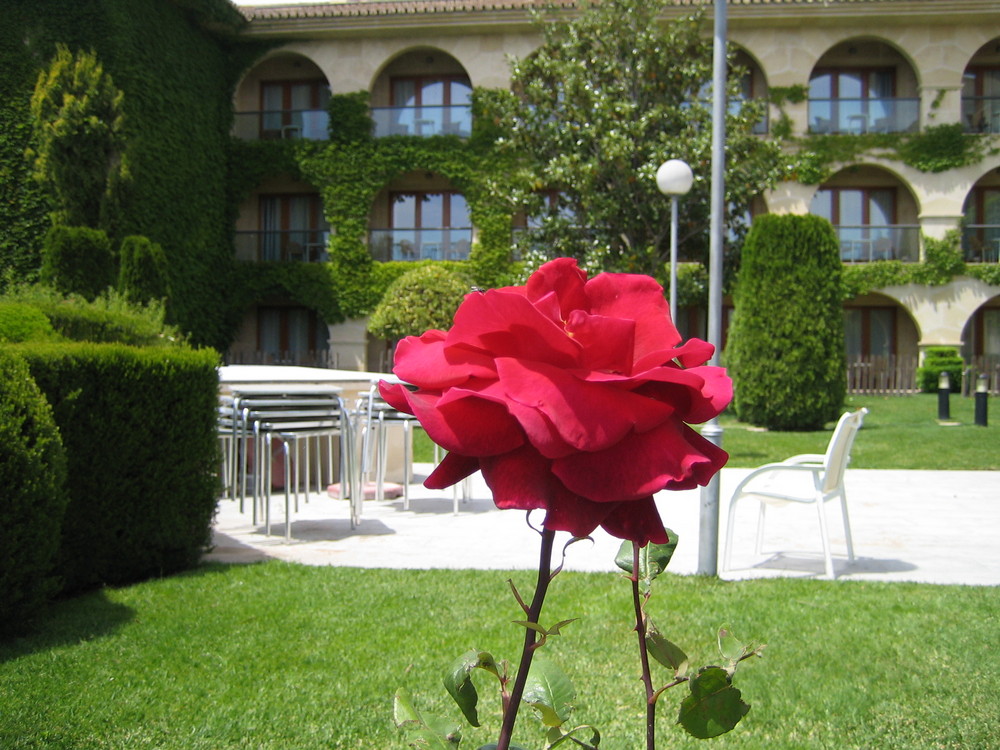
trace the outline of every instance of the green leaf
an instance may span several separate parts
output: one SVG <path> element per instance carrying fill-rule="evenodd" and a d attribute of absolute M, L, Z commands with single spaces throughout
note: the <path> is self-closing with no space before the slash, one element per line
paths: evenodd
<path fill-rule="evenodd" d="M 649 543 L 639 550 L 639 567 L 638 578 L 646 584 L 647 588 L 650 582 L 664 572 L 676 548 L 678 539 L 676 534 L 671 529 L 666 529 L 669 541 L 662 545 Z M 633 570 L 633 542 L 623 542 L 615 559 L 615 564 L 620 568 L 631 574 Z"/>
<path fill-rule="evenodd" d="M 734 636 L 729 626 L 725 626 L 719 629 L 718 638 L 719 648 L 722 655 L 732 666 L 737 663 L 749 652 L 744 643 Z"/>
<path fill-rule="evenodd" d="M 499 677 L 499 673 L 494 659 L 488 652 L 471 649 L 454 662 L 444 678 L 444 685 L 449 693 L 458 705 L 471 725 L 475 727 L 479 726 L 477 707 L 478 703 L 478 694 L 470 676 L 473 669 L 481 668 Z"/>
<path fill-rule="evenodd" d="M 596 750 L 599 745 L 601 737 L 600 733 L 596 728 L 589 725 L 580 725 L 566 732 L 558 727 L 553 727 L 547 732 L 545 750 L 550 750 L 570 740 L 573 747 L 581 747 L 587 750 Z M 590 731 L 590 737 L 589 741 L 585 741 L 578 739 L 575 735 Z"/>
<path fill-rule="evenodd" d="M 680 675 L 687 671 L 688 663 L 688 656 L 680 647 L 663 637 L 652 622 L 647 617 L 645 643 L 647 651 L 656 661 L 673 671 L 675 675 Z"/>
<path fill-rule="evenodd" d="M 401 688 L 395 693 L 393 707 L 394 721 L 397 727 L 406 732 L 409 746 L 423 750 L 453 750 L 458 747 L 461 740 L 460 728 L 448 720 L 437 717 L 429 716 L 426 719 L 413 707 L 409 692 Z"/>
<path fill-rule="evenodd" d="M 536 656 L 532 663 L 526 681 L 522 700 L 537 710 L 544 725 L 548 727 L 559 727 L 565 722 L 572 710 L 572 703 L 575 698 L 575 691 L 569 678 L 554 664 L 540 657 Z"/>
<path fill-rule="evenodd" d="M 749 705 L 742 701 L 740 691 L 732 686 L 730 677 L 727 671 L 718 667 L 707 667 L 688 682 L 691 692 L 681 703 L 678 721 L 692 736 L 702 739 L 718 736 L 733 729 L 736 725 L 749 710 Z"/>

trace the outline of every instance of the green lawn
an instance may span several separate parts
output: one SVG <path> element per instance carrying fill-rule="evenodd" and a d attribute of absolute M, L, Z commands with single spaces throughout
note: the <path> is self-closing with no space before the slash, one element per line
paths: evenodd
<path fill-rule="evenodd" d="M 54 604 L 35 635 L 0 645 L 0 747 L 5 750 L 204 749 L 292 750 L 405 747 L 391 721 L 391 700 L 396 687 L 409 688 L 419 709 L 459 717 L 441 686 L 441 676 L 452 660 L 473 645 L 516 660 L 522 631 L 510 623 L 522 615 L 511 599 L 504 571 L 404 571 L 313 568 L 275 562 L 251 566 L 208 565 L 184 575 L 119 589 L 109 589 Z M 1000 635 L 997 588 L 780 579 L 737 582 L 667 576 L 659 586 L 649 610 L 663 631 L 703 665 L 715 660 L 714 631 L 729 622 L 743 639 L 767 642 L 765 658 L 744 665 L 736 680 L 753 710 L 735 732 L 709 743 L 718 748 L 1000 748 L 995 698 L 1000 672 L 993 652 Z M 617 575 L 565 572 L 553 582 L 542 624 L 580 616 L 546 649 L 578 684 L 578 720 L 601 728 L 606 750 L 638 750 L 642 745 L 640 695 L 626 584 Z M 1000 469 L 995 427 L 973 426 L 971 400 L 952 397 L 953 426 L 938 426 L 936 395 L 850 398 L 850 409 L 865 405 L 871 412 L 854 448 L 855 468 Z M 725 443 L 735 466 L 748 466 L 796 453 L 823 450 L 830 433 L 761 433 L 724 417 Z M 658 731 L 661 749 L 707 747 L 672 725 L 683 687 L 668 692 Z M 471 750 L 495 738 L 496 700 L 483 689 L 487 730 L 469 731 L 463 746 Z M 523 715 L 521 738 L 525 748 L 541 748 L 529 714 Z M 512 575 L 523 594 L 530 595 L 533 577 L 522 571 Z M 535 556 L 531 534 L 525 534 L 526 555 Z M 430 443 L 422 439 L 417 445 L 430 461 Z"/>
<path fill-rule="evenodd" d="M 1000 470 L 1000 398 L 989 398 L 990 425 L 985 428 L 974 424 L 974 399 L 953 395 L 950 400 L 951 421 L 959 424 L 943 425 L 938 423 L 937 394 L 916 394 L 904 396 L 849 396 L 845 409 L 869 408 L 869 413 L 852 452 L 851 468 L 954 470 Z M 830 423 L 823 432 L 777 432 L 761 431 L 739 422 L 727 412 L 719 421 L 723 429 L 723 446 L 730 454 L 729 467 L 751 467 L 800 453 L 824 453 L 834 425 Z M 418 461 L 433 461 L 433 445 L 422 431 L 416 430 L 415 454 Z"/>
<path fill-rule="evenodd" d="M 136 748 L 225 750 L 231 748 L 290 750 L 405 747 L 391 724 L 391 697 L 397 687 L 408 687 L 420 709 L 459 717 L 440 684 L 451 660 L 473 645 L 513 660 L 522 632 L 509 621 L 520 618 L 501 571 L 397 571 L 307 567 L 275 562 L 249 566 L 209 565 L 185 575 L 87 595 L 57 604 L 36 636 L 0 646 L 0 746 L 8 750 Z M 995 700 L 1000 671 L 993 651 L 1000 636 L 996 589 L 908 584 L 774 580 L 735 582 L 667 575 L 658 586 L 649 609 L 663 631 L 702 664 L 715 660 L 714 629 L 728 621 L 743 639 L 767 642 L 764 658 L 743 664 L 735 682 L 753 708 L 735 732 L 706 744 L 688 738 L 672 723 L 684 686 L 667 693 L 658 730 L 662 748 L 987 748 L 1000 746 Z M 642 746 L 640 695 L 627 583 L 616 575 L 565 572 L 553 582 L 542 623 L 580 617 L 545 649 L 578 684 L 577 718 L 601 728 L 607 750 L 636 750 Z M 530 712 L 518 722 L 525 747 L 541 748 Z M 482 684 L 485 725 L 493 726 L 497 702 Z M 467 732 L 463 747 L 474 748 L 493 739 L 488 731 Z M 531 591 L 531 574 L 512 574 L 522 592 Z M 526 533 L 526 555 L 536 554 Z"/>

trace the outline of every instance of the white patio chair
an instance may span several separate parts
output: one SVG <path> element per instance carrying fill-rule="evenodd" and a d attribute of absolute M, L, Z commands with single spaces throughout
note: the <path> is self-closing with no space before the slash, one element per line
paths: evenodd
<path fill-rule="evenodd" d="M 825 506 L 828 501 L 839 498 L 844 526 L 848 561 L 854 561 L 854 554 L 844 484 L 845 471 L 850 459 L 851 448 L 868 410 L 864 408 L 842 415 L 832 435 L 825 454 L 799 454 L 778 463 L 767 464 L 756 469 L 739 483 L 730 501 L 722 570 L 729 570 L 737 505 L 743 498 L 755 498 L 760 503 L 756 539 L 756 553 L 761 555 L 766 511 L 768 506 L 777 507 L 794 503 L 815 505 L 817 510 L 827 577 L 833 579 L 835 575 L 827 526 Z M 811 474 L 812 484 L 811 492 L 802 481 L 795 481 L 804 474 Z"/>

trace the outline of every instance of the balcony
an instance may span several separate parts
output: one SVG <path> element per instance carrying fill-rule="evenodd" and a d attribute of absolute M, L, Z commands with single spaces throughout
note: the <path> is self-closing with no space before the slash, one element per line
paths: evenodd
<path fill-rule="evenodd" d="M 920 229 L 918 225 L 865 225 L 853 226 L 839 225 L 835 227 L 839 242 L 842 261 L 846 263 L 863 263 L 888 260 L 896 260 L 906 262 L 917 262 L 919 258 L 919 235 Z"/>
<path fill-rule="evenodd" d="M 962 111 L 962 122 L 966 133 L 991 134 L 1000 133 L 1000 97 L 978 97 L 964 96 L 961 103 Z"/>
<path fill-rule="evenodd" d="M 234 241 L 237 260 L 251 262 L 324 262 L 328 260 L 327 243 L 329 232 L 324 229 L 309 230 L 253 231 L 236 231 Z"/>
<path fill-rule="evenodd" d="M 270 140 L 293 139 L 324 140 L 328 139 L 329 113 L 323 109 L 310 110 L 282 110 L 247 112 L 239 112 L 235 114 L 233 136 L 243 140 Z"/>
<path fill-rule="evenodd" d="M 439 135 L 454 135 L 465 138 L 471 135 L 472 118 L 470 105 L 453 105 L 449 106 L 422 106 L 376 107 L 372 108 L 372 118 L 374 122 L 374 132 L 376 137 L 383 137 L 395 135 L 407 135 L 423 137 Z"/>
<path fill-rule="evenodd" d="M 964 258 L 967 263 L 1000 263 L 1000 225 L 986 224 L 969 224 L 964 227 L 962 237 L 962 246 Z"/>
<path fill-rule="evenodd" d="M 813 134 L 849 134 L 915 132 L 918 128 L 919 118 L 919 98 L 814 99 L 810 98 L 808 108 L 809 132 Z"/>
<path fill-rule="evenodd" d="M 370 231 L 369 250 L 374 260 L 379 261 L 454 260 L 468 260 L 472 237 L 472 227 L 456 228 L 414 229 L 374 229 Z"/>

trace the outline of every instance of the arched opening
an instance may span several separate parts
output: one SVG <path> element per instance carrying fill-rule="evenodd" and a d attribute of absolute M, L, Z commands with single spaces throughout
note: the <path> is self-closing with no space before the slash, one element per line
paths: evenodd
<path fill-rule="evenodd" d="M 916 73 L 907 59 L 892 46 L 879 40 L 855 38 L 843 42 L 831 48 L 819 60 L 810 75 L 808 113 L 809 132 L 823 134 L 845 134 L 915 132 L 919 126 L 919 94 Z"/>
<path fill-rule="evenodd" d="M 751 55 L 741 48 L 737 48 L 733 50 L 732 65 L 739 68 L 741 73 L 740 79 L 741 91 L 740 98 L 729 106 L 739 106 L 740 102 L 744 100 L 761 99 L 766 100 L 768 96 L 768 85 L 763 70 L 760 65 Z M 767 112 L 765 111 L 763 118 L 754 125 L 753 132 L 760 135 L 768 134 L 769 126 Z"/>
<path fill-rule="evenodd" d="M 330 87 L 320 68 L 308 58 L 294 53 L 280 52 L 261 61 L 250 70 L 236 89 L 234 135 L 245 140 L 268 140 L 302 138 L 318 140 L 327 140 L 329 118 L 327 106 L 330 96 Z"/>
<path fill-rule="evenodd" d="M 1000 259 L 1000 176 L 992 170 L 974 185 L 967 196 L 963 208 L 962 244 L 965 261 L 971 263 L 997 263 Z"/>
<path fill-rule="evenodd" d="M 472 86 L 468 74 L 460 63 L 449 54 L 433 48 L 424 48 L 403 53 L 387 64 L 374 81 L 371 91 L 371 105 L 375 136 L 408 135 L 415 136 L 454 135 L 465 137 L 471 135 L 472 116 L 471 109 Z"/>
<path fill-rule="evenodd" d="M 870 262 L 884 260 L 918 261 L 920 256 L 919 206 L 912 192 L 898 177 L 887 170 L 874 166 L 858 165 L 845 168 L 823 183 L 813 196 L 809 213 L 827 218 L 834 225 L 840 245 L 842 261 L 849 263 Z"/>
<path fill-rule="evenodd" d="M 394 180 L 376 196 L 370 215 L 369 232 L 369 251 L 376 261 L 457 260 L 468 260 L 472 241 L 473 231 L 467 202 L 464 195 L 454 187 L 447 178 L 431 172 L 415 171 L 401 176 Z"/>
<path fill-rule="evenodd" d="M 962 356 L 968 366 L 978 373 L 994 373 L 1000 376 L 1000 296 L 992 298 L 978 308 L 965 324 L 962 334 Z"/>
<path fill-rule="evenodd" d="M 963 74 L 962 103 L 962 122 L 966 132 L 975 133 L 1000 133 L 1000 43 L 994 40 L 981 47 L 970 60 Z"/>
<path fill-rule="evenodd" d="M 915 388 L 915 378 L 919 355 L 918 344 L 920 336 L 917 326 L 909 312 L 896 301 L 882 294 L 870 293 L 853 299 L 844 304 L 845 346 L 849 392 L 866 392 L 870 391 L 889 392 L 907 391 Z"/>

